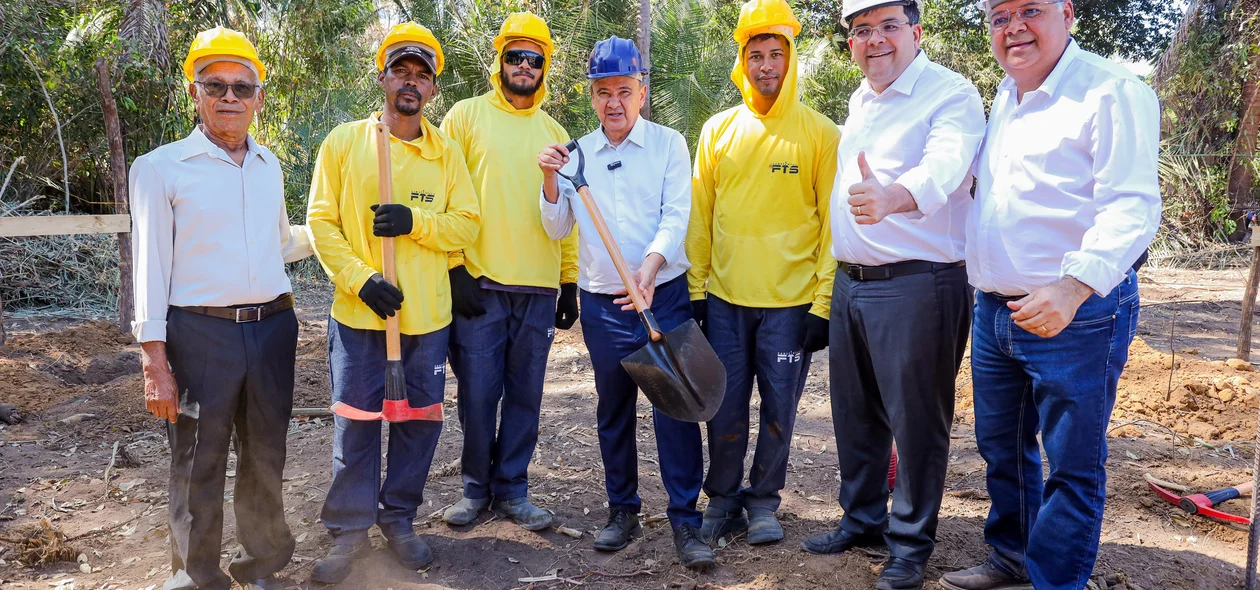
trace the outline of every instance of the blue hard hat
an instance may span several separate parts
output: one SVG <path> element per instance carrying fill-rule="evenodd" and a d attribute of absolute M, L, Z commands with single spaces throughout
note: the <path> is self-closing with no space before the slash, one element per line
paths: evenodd
<path fill-rule="evenodd" d="M 614 36 L 596 43 L 590 57 L 587 78 L 592 80 L 617 76 L 634 76 L 644 74 L 648 71 L 643 66 L 642 56 L 633 41 Z"/>

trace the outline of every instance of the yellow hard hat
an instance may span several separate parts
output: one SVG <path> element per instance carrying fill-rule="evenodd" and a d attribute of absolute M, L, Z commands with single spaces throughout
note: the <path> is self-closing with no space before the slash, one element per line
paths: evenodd
<path fill-rule="evenodd" d="M 386 66 L 386 57 L 387 51 L 395 46 L 402 46 L 419 44 L 432 50 L 432 56 L 419 56 L 427 62 L 429 57 L 433 60 L 431 64 L 435 78 L 442 72 L 444 65 L 444 55 L 440 43 L 429 29 L 413 22 L 404 22 L 393 27 L 379 47 L 376 53 L 375 62 L 378 70 L 384 70 Z"/>
<path fill-rule="evenodd" d="M 240 32 L 220 26 L 198 33 L 191 45 L 190 50 L 183 64 L 184 74 L 189 82 L 193 81 L 195 74 L 195 66 L 197 61 L 203 58 L 213 56 L 223 56 L 247 61 L 252 64 L 256 70 L 260 84 L 266 79 L 266 69 L 261 61 L 253 44 Z"/>
<path fill-rule="evenodd" d="M 542 18 L 530 12 L 517 12 L 509 15 L 503 24 L 498 35 L 494 40 L 494 47 L 497 53 L 502 53 L 503 48 L 510 40 L 521 39 L 531 40 L 542 46 L 546 56 L 550 57 L 554 50 L 554 45 L 548 26 Z"/>
<path fill-rule="evenodd" d="M 762 33 L 774 33 L 794 38 L 801 31 L 801 25 L 786 0 L 750 0 L 742 5 L 739 20 L 733 34 L 736 41 L 741 47 L 746 44 L 748 39 Z"/>

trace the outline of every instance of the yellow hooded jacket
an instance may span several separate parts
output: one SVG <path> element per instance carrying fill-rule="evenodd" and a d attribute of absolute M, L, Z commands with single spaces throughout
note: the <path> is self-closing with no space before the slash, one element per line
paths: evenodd
<path fill-rule="evenodd" d="M 743 61 L 746 44 L 742 44 L 731 77 L 744 98 L 744 104 L 722 111 L 708 120 L 700 133 L 693 176 L 693 203 L 685 249 L 692 266 L 687 275 L 692 300 L 705 298 L 707 292 L 733 304 L 750 307 L 781 308 L 812 303 L 810 313 L 828 319 L 836 263 L 830 252 L 829 202 L 837 167 L 838 125 L 800 102 L 797 95 L 798 54 L 791 35 L 782 35 L 788 40 L 789 64 L 778 99 L 768 109 L 745 73 Z"/>
<path fill-rule="evenodd" d="M 475 243 L 450 254 L 449 268 L 464 264 L 473 277 L 485 277 L 504 285 L 557 288 L 560 283 L 576 283 L 578 274 L 576 233 L 560 241 L 552 240 L 542 227 L 538 193 L 543 178 L 536 159 L 543 148 L 552 143 L 566 144 L 570 138 L 564 128 L 540 107 L 547 97 L 546 77 L 552 62 L 549 55 L 543 67 L 543 79 L 531 108 L 517 110 L 504 96 L 500 78 L 501 60 L 497 54 L 490 80 L 492 88 L 485 94 L 456 103 L 446 115 L 440 127 L 464 153 L 480 205 L 482 228 Z"/>
<path fill-rule="evenodd" d="M 447 263 L 448 253 L 471 245 L 477 236 L 480 219 L 477 200 L 463 157 L 457 146 L 426 118 L 422 120 L 422 136 L 410 142 L 390 137 L 394 203 L 409 205 L 414 217 L 412 233 L 394 239 L 398 287 L 405 297 L 399 315 L 401 334 L 410 335 L 428 334 L 451 324 L 451 301 Z M 380 114 L 376 112 L 367 119 L 338 125 L 322 143 L 314 169 L 307 217 L 319 261 L 336 286 L 331 315 L 337 322 L 357 330 L 385 330 L 385 323 L 357 296 L 362 286 L 382 268 L 381 239 L 371 234 L 374 215 L 369 206 L 379 203 L 377 161 L 374 133 Z"/>

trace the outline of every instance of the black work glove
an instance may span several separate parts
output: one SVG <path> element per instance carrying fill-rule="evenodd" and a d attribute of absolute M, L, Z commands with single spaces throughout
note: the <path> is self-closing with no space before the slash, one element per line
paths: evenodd
<path fill-rule="evenodd" d="M 702 332 L 707 338 L 707 316 L 708 308 L 706 299 L 698 299 L 691 302 L 693 310 L 693 318 L 696 321 Z"/>
<path fill-rule="evenodd" d="M 387 281 L 380 273 L 373 275 L 361 289 L 358 295 L 381 319 L 394 315 L 401 307 L 404 297 L 401 291 Z"/>
<path fill-rule="evenodd" d="M 803 347 L 805 353 L 813 353 L 819 351 L 828 346 L 829 342 L 829 320 L 810 313 L 806 315 L 805 326 L 805 333 Z"/>
<path fill-rule="evenodd" d="M 578 319 L 579 315 L 577 285 L 574 283 L 564 283 L 560 285 L 560 292 L 556 307 L 555 318 L 555 327 L 559 329 L 567 330 L 571 328 Z"/>
<path fill-rule="evenodd" d="M 486 311 L 482 299 L 482 289 L 477 280 L 468 271 L 465 265 L 461 265 L 448 270 L 452 295 L 452 311 L 462 317 L 469 318 L 484 315 Z"/>
<path fill-rule="evenodd" d="M 410 234 L 413 226 L 413 220 L 412 213 L 409 207 L 399 204 L 379 204 L 369 207 L 375 214 L 373 221 L 373 235 L 380 237 L 396 237 Z"/>

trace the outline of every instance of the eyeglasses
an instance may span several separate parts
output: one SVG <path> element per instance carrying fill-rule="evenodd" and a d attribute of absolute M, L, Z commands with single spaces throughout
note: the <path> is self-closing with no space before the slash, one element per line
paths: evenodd
<path fill-rule="evenodd" d="M 518 65 L 523 61 L 527 62 L 529 66 L 534 69 L 542 69 L 546 57 L 536 52 L 525 50 L 510 50 L 503 53 L 504 62 L 510 65 Z"/>
<path fill-rule="evenodd" d="M 875 26 L 862 26 L 856 27 L 849 32 L 849 37 L 856 40 L 864 42 L 868 41 L 877 30 L 883 38 L 887 38 L 896 34 L 905 26 L 911 24 L 907 21 L 889 19 Z"/>
<path fill-rule="evenodd" d="M 1052 0 L 1050 1 L 1038 2 L 1026 5 L 1014 10 L 1001 10 L 995 11 L 989 15 L 989 22 L 991 31 L 997 31 L 1006 28 L 1012 21 L 1012 15 L 1017 15 L 1020 21 L 1027 22 L 1037 18 L 1045 11 L 1038 7 L 1063 3 L 1063 0 Z"/>
<path fill-rule="evenodd" d="M 217 81 L 203 82 L 195 80 L 194 84 L 200 85 L 208 96 L 215 98 L 223 98 L 230 87 L 237 99 L 248 99 L 253 98 L 260 85 L 241 82 L 229 84 Z"/>

